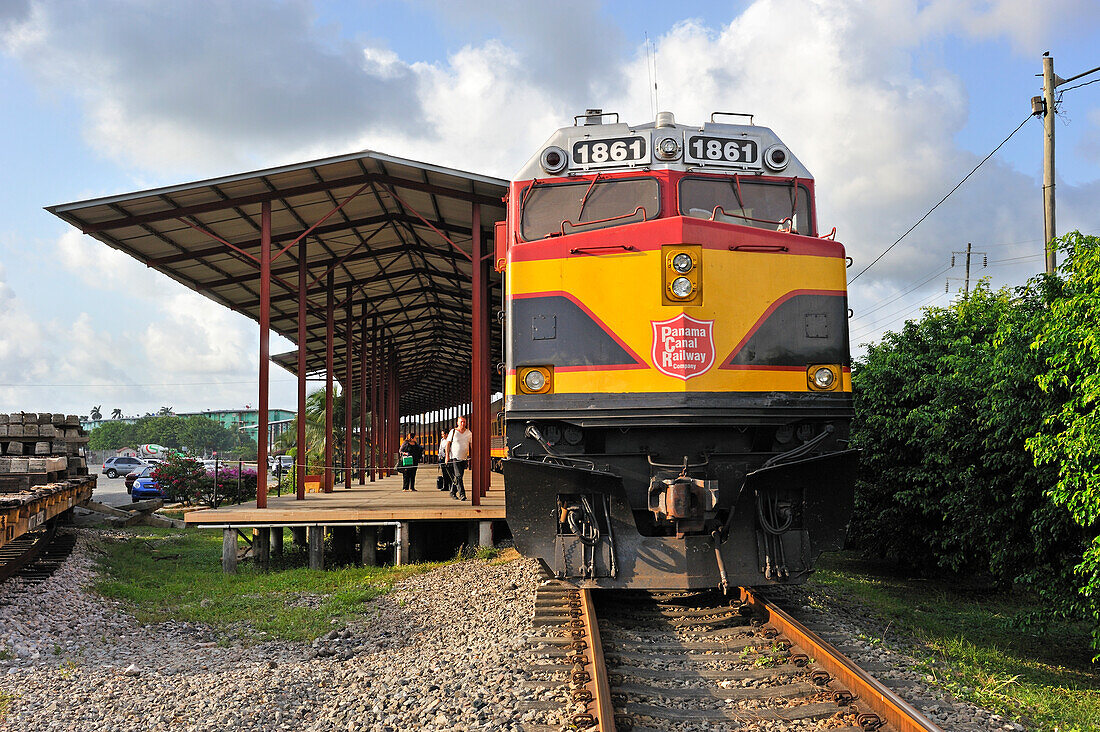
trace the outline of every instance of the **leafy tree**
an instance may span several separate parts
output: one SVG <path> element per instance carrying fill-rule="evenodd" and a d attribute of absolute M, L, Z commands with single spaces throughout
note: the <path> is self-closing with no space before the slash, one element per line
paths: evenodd
<path fill-rule="evenodd" d="M 950 307 L 927 309 L 919 322 L 908 321 L 899 333 L 889 333 L 855 365 L 853 376 L 855 410 L 852 445 L 862 449 L 861 477 L 857 485 L 856 517 L 850 534 L 860 547 L 897 560 L 918 571 L 948 570 L 987 575 L 1004 586 L 1019 582 L 1055 602 L 1063 613 L 1074 612 L 1072 558 L 1080 554 L 1084 539 L 1066 511 L 1046 497 L 1056 478 L 1050 466 L 1036 466 L 1024 443 L 1039 431 L 1044 416 L 1056 405 L 1054 397 L 1035 388 L 1035 377 L 1042 369 L 1042 354 L 1029 346 L 1048 321 L 1048 305 L 1058 297 L 1059 281 L 1042 277 L 1015 291 L 991 291 L 984 282 L 967 298 Z"/>
<path fill-rule="evenodd" d="M 1100 238 L 1073 232 L 1057 241 L 1064 258 L 1060 272 L 1065 280 L 1062 296 L 1052 304 L 1050 315 L 1034 342 L 1033 349 L 1043 357 L 1045 368 L 1038 377 L 1040 388 L 1054 399 L 1053 408 L 1047 410 L 1042 431 L 1027 442 L 1038 463 L 1057 469 L 1057 480 L 1048 493 L 1054 502 L 1067 508 L 1072 517 L 1088 535 L 1089 543 L 1075 567 L 1080 580 L 1081 601 L 1100 622 L 1100 535 L 1097 522 L 1100 517 L 1100 384 Z M 1100 650 L 1100 626 L 1094 628 L 1093 645 Z"/>
<path fill-rule="evenodd" d="M 137 430 L 135 425 L 121 422 L 109 422 L 100 425 L 90 432 L 88 447 L 94 450 L 116 450 L 125 447 L 131 447 L 142 443 L 138 438 Z"/>

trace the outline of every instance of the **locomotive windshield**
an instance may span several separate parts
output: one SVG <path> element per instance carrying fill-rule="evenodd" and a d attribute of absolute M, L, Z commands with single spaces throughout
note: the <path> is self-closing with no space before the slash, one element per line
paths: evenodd
<path fill-rule="evenodd" d="M 806 187 L 783 183 L 737 180 L 729 178 L 689 178 L 682 179 L 679 189 L 680 212 L 684 215 L 772 230 L 776 230 L 788 218 L 792 219 L 792 231 L 805 235 L 811 235 L 810 196 Z"/>
<path fill-rule="evenodd" d="M 600 179 L 595 180 L 561 184 L 533 184 L 527 191 L 522 210 L 521 232 L 524 239 L 530 240 L 654 219 L 660 212 L 660 197 L 658 180 L 652 178 Z"/>

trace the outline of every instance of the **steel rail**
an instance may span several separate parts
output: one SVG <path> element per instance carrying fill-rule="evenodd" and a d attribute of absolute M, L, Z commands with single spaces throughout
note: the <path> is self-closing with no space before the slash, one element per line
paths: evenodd
<path fill-rule="evenodd" d="M 781 609 L 746 588 L 741 588 L 741 600 L 763 615 L 768 623 L 813 658 L 813 662 L 831 674 L 845 685 L 864 705 L 899 732 L 944 732 L 940 728 L 892 691 L 870 676 L 839 651 Z"/>
<path fill-rule="evenodd" d="M 46 531 L 38 536 L 32 544 L 18 556 L 3 562 L 0 566 L 0 582 L 4 582 L 16 574 L 22 569 L 36 560 L 48 546 L 52 540 L 56 531 L 57 522 L 52 520 L 47 523 Z M 4 554 L 13 547 L 13 542 L 6 545 L 0 552 L 0 559 L 3 559 Z M 24 533 L 24 537 L 29 536 Z"/>
<path fill-rule="evenodd" d="M 587 686 L 592 695 L 595 723 L 590 729 L 599 732 L 616 732 L 614 708 L 611 699 L 610 687 L 593 599 L 593 589 L 581 589 L 581 619 L 584 624 L 588 644 L 587 653 L 591 679 Z"/>

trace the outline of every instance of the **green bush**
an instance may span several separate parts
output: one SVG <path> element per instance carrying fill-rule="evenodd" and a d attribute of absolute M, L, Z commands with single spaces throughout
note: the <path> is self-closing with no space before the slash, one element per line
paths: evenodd
<path fill-rule="evenodd" d="M 1045 394 L 1054 401 L 1039 432 L 1027 442 L 1037 462 L 1056 469 L 1056 482 L 1050 487 L 1049 495 L 1058 506 L 1066 508 L 1088 538 L 1088 549 L 1077 556 L 1075 566 L 1081 590 L 1080 599 L 1095 619 L 1100 621 L 1100 536 L 1097 529 L 1100 516 L 1100 412 L 1096 409 L 1100 400 L 1100 239 L 1075 232 L 1062 238 L 1058 245 L 1063 257 L 1064 288 L 1060 298 L 1052 304 L 1050 314 L 1034 343 L 1034 351 L 1042 356 L 1044 367 L 1037 381 Z M 1100 625 L 1099 621 L 1094 629 L 1093 646 L 1100 650 Z"/>
<path fill-rule="evenodd" d="M 171 502 L 196 503 L 198 498 L 202 495 L 204 485 L 207 481 L 205 470 L 202 464 L 196 460 L 176 454 L 170 454 L 165 461 L 159 464 L 152 475 L 166 499 Z"/>
<path fill-rule="evenodd" d="M 992 291 L 984 284 L 952 307 L 928 309 L 919 322 L 908 321 L 899 333 L 887 333 L 852 369 L 855 409 L 852 445 L 862 450 L 851 542 L 865 551 L 894 559 L 916 572 L 947 570 L 988 578 L 1001 585 L 1023 585 L 1053 602 L 1063 615 L 1078 611 L 1072 567 L 1079 561 L 1086 539 L 1067 511 L 1049 499 L 1058 475 L 1050 465 L 1036 465 L 1024 444 L 1041 430 L 1044 417 L 1057 407 L 1057 396 L 1037 389 L 1036 378 L 1043 370 L 1044 352 L 1030 346 L 1048 323 L 1051 303 L 1059 301 L 1060 280 L 1044 276 L 1015 291 Z"/>

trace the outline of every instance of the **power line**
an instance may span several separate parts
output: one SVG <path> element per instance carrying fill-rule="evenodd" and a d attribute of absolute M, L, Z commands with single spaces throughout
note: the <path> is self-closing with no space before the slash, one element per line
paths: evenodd
<path fill-rule="evenodd" d="M 945 266 L 940 269 L 922 278 L 906 290 L 894 296 L 887 300 L 876 303 L 875 306 L 868 310 L 860 312 L 853 316 L 853 320 L 864 318 L 880 310 L 925 285 L 942 274 L 950 270 L 951 266 Z"/>
<path fill-rule="evenodd" d="M 956 191 L 1005 144 L 1033 117 L 1030 113 L 1010 134 L 987 155 L 937 203 L 876 258 L 849 281 L 849 285 L 877 263 L 912 231 L 927 218 Z"/>
<path fill-rule="evenodd" d="M 874 331 L 880 323 L 888 323 L 897 320 L 899 316 L 904 316 L 918 309 L 947 293 L 937 292 L 913 305 L 906 306 L 869 324 L 864 324 L 859 330 L 859 334 L 852 334 L 850 337 L 854 338 L 863 336 Z"/>
<path fill-rule="evenodd" d="M 1076 89 L 1096 83 L 1100 82 L 1100 78 L 1092 80 L 1063 89 L 1055 90 L 1060 94 L 1064 93 L 1064 92 Z"/>

